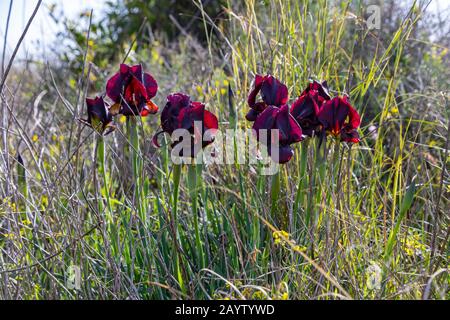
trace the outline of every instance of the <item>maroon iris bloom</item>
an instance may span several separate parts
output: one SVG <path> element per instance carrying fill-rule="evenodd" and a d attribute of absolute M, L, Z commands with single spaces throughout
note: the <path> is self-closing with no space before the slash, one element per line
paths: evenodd
<path fill-rule="evenodd" d="M 332 99 L 328 91 L 328 88 L 327 81 L 324 81 L 321 83 L 315 80 L 311 81 L 308 86 L 303 92 L 302 95 L 309 92 L 314 91 L 316 91 L 323 101 Z"/>
<path fill-rule="evenodd" d="M 341 141 L 356 143 L 360 141 L 357 129 L 359 126 L 361 121 L 358 113 L 349 103 L 346 96 L 342 97 L 336 97 L 328 101 L 323 105 L 318 114 L 318 118 L 323 128 L 324 132 L 340 137 Z"/>
<path fill-rule="evenodd" d="M 263 112 L 268 106 L 280 107 L 286 104 L 288 100 L 288 90 L 286 86 L 274 77 L 271 75 L 262 76 L 257 74 L 253 83 L 253 86 L 248 97 L 248 103 L 251 109 L 246 116 L 247 121 L 255 121 L 259 114 Z M 256 97 L 260 92 L 261 100 L 257 102 Z"/>
<path fill-rule="evenodd" d="M 167 96 L 167 102 L 161 114 L 161 126 L 163 130 L 157 133 L 153 138 L 153 144 L 159 148 L 158 137 L 161 133 L 168 133 L 170 136 L 176 129 L 186 129 L 191 135 L 191 143 L 192 149 L 194 149 L 194 145 L 200 141 L 202 141 L 202 149 L 214 141 L 214 134 L 207 139 L 209 140 L 203 141 L 203 133 L 208 130 L 218 130 L 218 119 L 214 114 L 205 109 L 205 103 L 191 101 L 188 95 L 181 93 L 175 93 Z M 180 137 L 180 140 L 174 141 L 171 146 L 173 147 L 182 141 Z M 201 127 L 195 126 L 195 122 L 201 123 Z"/>
<path fill-rule="evenodd" d="M 156 113 L 159 109 L 150 99 L 155 96 L 158 88 L 157 83 L 150 73 L 144 73 L 141 65 L 129 66 L 121 63 L 119 72 L 110 78 L 107 83 L 106 90 L 107 95 L 115 102 L 111 110 L 114 114 L 119 113 L 128 116 L 138 115 L 145 116 Z"/>
<path fill-rule="evenodd" d="M 105 102 L 102 97 L 97 97 L 94 99 L 87 98 L 86 101 L 87 107 L 88 119 L 86 120 L 81 119 L 81 123 L 82 122 L 88 125 L 94 129 L 101 134 L 105 135 L 111 133 L 115 128 L 114 124 L 112 120 L 112 115 L 109 111 L 108 105 Z"/>
<path fill-rule="evenodd" d="M 300 125 L 302 128 L 304 135 L 312 137 L 314 133 L 317 133 L 320 125 L 318 118 L 319 111 L 325 101 L 330 100 L 330 97 L 328 93 L 327 85 L 325 81 L 322 84 L 316 81 L 312 81 L 309 85 L 295 101 L 292 105 L 291 109 L 291 113 Z"/>
<path fill-rule="evenodd" d="M 267 146 L 269 155 L 273 157 L 275 152 L 277 152 L 272 146 L 271 129 L 278 129 L 279 133 L 277 139 L 278 139 L 278 163 L 286 163 L 291 159 L 294 153 L 290 145 L 290 144 L 298 142 L 302 140 L 302 130 L 300 126 L 291 114 L 290 114 L 288 105 L 284 105 L 279 108 L 273 106 L 269 106 L 259 115 L 254 123 L 253 128 L 256 132 L 258 141 L 259 141 Z M 267 141 L 260 141 L 262 128 L 267 130 Z"/>

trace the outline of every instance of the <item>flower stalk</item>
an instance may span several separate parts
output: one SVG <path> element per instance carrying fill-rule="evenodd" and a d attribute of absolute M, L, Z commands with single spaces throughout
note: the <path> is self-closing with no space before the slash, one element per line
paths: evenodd
<path fill-rule="evenodd" d="M 188 164 L 188 182 L 189 192 L 191 200 L 192 212 L 194 223 L 195 240 L 197 251 L 199 256 L 198 258 L 201 265 L 201 269 L 205 267 L 204 253 L 203 247 L 201 242 L 199 225 L 198 210 L 198 196 L 200 188 L 201 180 L 202 164 Z"/>
<path fill-rule="evenodd" d="M 181 178 L 182 164 L 173 164 L 173 176 L 172 211 L 172 221 L 169 222 L 173 225 L 173 229 L 172 227 L 174 242 L 174 252 L 176 252 L 175 263 L 175 268 L 179 285 L 182 292 L 185 293 L 187 292 L 187 288 L 185 287 L 183 278 L 183 274 L 181 270 L 181 258 L 178 247 L 178 230 L 179 228 L 177 218 L 179 191 L 180 182 Z"/>

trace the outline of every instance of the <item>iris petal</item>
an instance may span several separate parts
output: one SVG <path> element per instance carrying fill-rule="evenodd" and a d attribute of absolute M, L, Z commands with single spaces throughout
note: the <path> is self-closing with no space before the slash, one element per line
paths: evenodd
<path fill-rule="evenodd" d="M 109 110 L 107 105 L 102 97 L 97 97 L 94 99 L 86 98 L 87 109 L 88 115 L 87 125 L 88 124 L 100 133 L 105 133 L 105 129 L 109 128 L 111 131 L 115 128 L 112 122 L 112 116 Z"/>
<path fill-rule="evenodd" d="M 161 114 L 161 125 L 164 131 L 170 134 L 177 128 L 178 124 L 178 117 L 181 110 L 184 108 L 188 108 L 191 102 L 190 98 L 186 95 L 181 93 L 176 93 L 168 96 L 166 105 L 163 110 Z"/>
<path fill-rule="evenodd" d="M 274 128 L 274 126 L 276 119 L 276 115 L 278 114 L 279 110 L 278 108 L 271 106 L 270 106 L 260 114 L 257 118 L 253 125 L 253 128 L 256 132 L 257 138 L 259 141 L 260 134 L 260 130 L 270 130 Z M 270 131 L 267 132 L 267 137 L 270 137 Z"/>
<path fill-rule="evenodd" d="M 308 87 L 303 91 L 301 95 L 303 95 L 311 91 L 317 91 L 320 97 L 325 100 L 330 100 L 331 98 L 330 93 L 329 95 L 327 83 L 328 82 L 324 81 L 321 83 L 315 80 L 314 81 L 309 83 Z"/>
<path fill-rule="evenodd" d="M 356 130 L 359 126 L 361 121 L 358 112 L 351 106 L 346 97 L 336 97 L 331 100 L 327 101 L 320 110 L 319 113 L 318 118 L 325 130 L 336 135 L 340 134 L 343 141 L 354 142 L 359 142 L 359 137 Z"/>
<path fill-rule="evenodd" d="M 261 87 L 261 95 L 264 102 L 269 105 L 279 106 L 283 105 L 287 102 L 288 98 L 288 91 L 287 87 L 274 77 L 270 75 L 267 75 Z"/>
<path fill-rule="evenodd" d="M 256 120 L 258 115 L 259 115 L 259 112 L 254 110 L 255 109 L 250 109 L 250 111 L 246 114 L 246 118 L 247 120 L 252 122 Z"/>
<path fill-rule="evenodd" d="M 120 105 L 119 113 L 128 116 L 137 115 L 146 116 L 157 111 L 154 104 L 149 103 L 151 98 L 155 96 L 158 88 L 155 79 L 149 74 L 143 72 L 142 65 L 135 65 L 131 67 L 125 64 L 121 64 L 118 73 L 114 74 L 107 82 L 106 91 L 107 95 L 116 103 Z"/>
<path fill-rule="evenodd" d="M 158 86 L 156 81 L 149 73 L 145 73 L 144 76 L 144 83 L 148 98 L 149 99 L 153 98 L 156 94 L 158 89 Z"/>
<path fill-rule="evenodd" d="M 302 130 L 298 123 L 292 116 L 289 111 L 288 105 L 285 105 L 279 109 L 279 112 L 276 118 L 276 128 L 279 129 L 280 135 L 280 144 L 283 145 L 298 142 L 302 140 Z"/>
<path fill-rule="evenodd" d="M 204 126 L 206 130 L 211 129 L 218 129 L 218 120 L 216 116 L 212 113 L 210 111 L 204 110 L 203 119 Z"/>
<path fill-rule="evenodd" d="M 261 89 L 261 86 L 263 81 L 265 77 L 262 76 L 257 74 L 255 77 L 252 87 L 252 88 L 248 97 L 248 103 L 250 107 L 253 107 L 255 103 L 257 94 L 258 94 Z"/>
<path fill-rule="evenodd" d="M 135 65 L 128 68 L 128 72 L 135 77 L 140 81 L 142 82 L 143 80 L 143 72 L 142 65 L 140 64 L 136 65 Z"/>
<path fill-rule="evenodd" d="M 349 127 L 343 129 L 341 132 L 340 136 L 342 141 L 352 143 L 359 143 L 360 141 L 360 139 L 358 131 L 356 129 L 352 129 L 349 125 Z"/>
<path fill-rule="evenodd" d="M 287 163 L 292 157 L 294 153 L 293 149 L 288 145 L 289 146 L 281 146 L 279 149 L 278 163 L 283 164 L 283 163 Z"/>
<path fill-rule="evenodd" d="M 109 98 L 111 98 L 114 102 L 119 103 L 121 99 L 121 96 L 123 85 L 122 77 L 120 73 L 117 73 L 111 77 L 107 82 L 106 88 L 106 92 Z"/>

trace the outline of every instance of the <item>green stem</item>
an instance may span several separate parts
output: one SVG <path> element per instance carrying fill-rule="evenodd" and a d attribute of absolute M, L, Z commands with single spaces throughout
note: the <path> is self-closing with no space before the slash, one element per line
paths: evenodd
<path fill-rule="evenodd" d="M 99 167 L 99 172 L 102 176 L 103 177 L 104 191 L 105 189 L 104 196 L 105 196 L 108 209 L 106 217 L 107 217 L 108 221 L 108 223 L 111 223 L 112 215 L 112 209 L 109 192 L 109 182 L 107 176 L 106 169 L 105 148 L 104 137 L 102 136 L 98 136 L 97 145 L 97 159 Z"/>
<path fill-rule="evenodd" d="M 183 275 L 181 270 L 180 261 L 181 257 L 178 248 L 178 230 L 177 215 L 178 205 L 179 189 L 181 174 L 182 164 L 173 164 L 173 191 L 172 206 L 173 210 L 172 212 L 173 216 L 172 217 L 173 221 L 169 222 L 173 224 L 174 240 L 174 252 L 176 253 L 175 262 L 175 269 L 180 288 L 183 293 L 187 293 L 187 289 L 184 284 Z"/>
<path fill-rule="evenodd" d="M 174 223 L 176 223 L 177 217 L 178 200 L 181 171 L 182 165 L 180 164 L 174 164 L 173 167 L 173 196 L 172 200 L 173 204 L 173 213 Z"/>
<path fill-rule="evenodd" d="M 280 191 L 280 167 L 277 172 L 272 176 L 271 184 L 271 188 L 270 192 L 271 196 L 271 217 L 275 219 L 277 211 L 278 206 L 278 202 Z"/>
<path fill-rule="evenodd" d="M 205 267 L 204 255 L 203 252 L 204 252 L 201 241 L 200 236 L 199 224 L 198 217 L 198 202 L 199 182 L 198 172 L 202 172 L 198 170 L 198 166 L 202 166 L 199 164 L 192 164 L 188 166 L 188 181 L 189 191 L 191 199 L 192 208 L 192 212 L 194 219 L 194 224 L 195 238 L 196 246 L 199 257 L 198 257 L 200 262 L 201 268 Z"/>
<path fill-rule="evenodd" d="M 138 216 L 141 218 L 145 226 L 146 220 L 145 207 L 145 203 L 146 199 L 142 197 L 143 191 L 142 171 L 143 167 L 140 152 L 139 129 L 136 117 L 128 117 L 127 122 L 128 120 L 129 137 L 131 144 L 130 149 L 130 153 L 132 165 L 133 175 L 133 180 L 135 192 L 135 206 L 137 209 Z"/>
<path fill-rule="evenodd" d="M 306 169 L 307 167 L 308 142 L 308 141 L 306 141 L 300 145 L 300 160 L 299 170 L 300 174 L 298 184 L 296 195 L 293 208 L 293 228 L 297 227 L 297 218 L 299 214 L 300 200 L 302 200 L 303 207 L 305 205 L 304 201 L 304 196 L 306 195 L 307 181 Z"/>

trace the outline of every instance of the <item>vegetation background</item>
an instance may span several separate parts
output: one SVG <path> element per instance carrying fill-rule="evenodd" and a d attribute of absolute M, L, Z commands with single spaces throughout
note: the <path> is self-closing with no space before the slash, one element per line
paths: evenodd
<path fill-rule="evenodd" d="M 118 0 L 106 1 L 102 10 L 81 12 L 74 20 L 61 13 L 61 7 L 45 2 L 37 10 L 48 10 L 49 15 L 61 28 L 55 41 L 38 43 L 46 56 L 20 57 L 3 50 L 1 75 L 0 242 L 0 299 L 450 299 L 449 252 L 449 127 L 450 41 L 449 6 L 430 11 L 430 1 L 183 0 L 169 1 Z M 288 85 L 292 102 L 311 79 L 326 79 L 333 93 L 347 93 L 362 117 L 361 143 L 352 147 L 329 140 L 327 161 L 316 161 L 316 141 L 306 141 L 296 145 L 296 156 L 282 169 L 278 203 L 271 204 L 270 177 L 258 175 L 260 165 L 214 165 L 182 169 L 178 203 L 173 197 L 178 192 L 167 148 L 155 149 L 150 143 L 152 135 L 159 130 L 159 115 L 137 120 L 140 136 L 139 145 L 128 139 L 129 124 L 125 118 L 118 118 L 118 130 L 105 138 L 101 149 L 98 136 L 76 120 L 87 116 L 83 98 L 104 92 L 104 84 L 123 60 L 129 64 L 141 63 L 158 80 L 159 90 L 154 102 L 163 108 L 167 94 L 184 90 L 218 115 L 221 128 L 250 128 L 244 116 L 247 111 L 246 98 L 255 73 L 272 73 Z M 381 29 L 368 29 L 369 4 L 381 8 Z M 13 11 L 7 21 L 0 21 L 2 27 L 16 23 Z M 138 154 L 131 156 L 130 144 Z"/>

